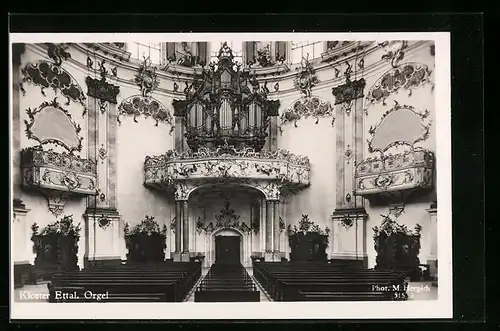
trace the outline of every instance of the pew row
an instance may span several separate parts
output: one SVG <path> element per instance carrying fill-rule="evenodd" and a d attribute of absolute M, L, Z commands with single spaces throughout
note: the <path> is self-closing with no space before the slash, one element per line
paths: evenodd
<path fill-rule="evenodd" d="M 141 265 L 136 264 L 111 267 L 96 267 L 79 271 L 68 271 L 55 274 L 48 285 L 50 302 L 181 302 L 195 285 L 201 276 L 201 264 L 197 262 L 164 263 Z"/>
<path fill-rule="evenodd" d="M 349 267 L 334 265 L 326 263 L 305 262 L 272 263 L 256 262 L 253 266 L 255 279 L 261 284 L 274 301 L 400 301 L 409 298 L 406 292 L 407 286 L 404 274 L 398 272 L 369 270 L 358 267 Z"/>

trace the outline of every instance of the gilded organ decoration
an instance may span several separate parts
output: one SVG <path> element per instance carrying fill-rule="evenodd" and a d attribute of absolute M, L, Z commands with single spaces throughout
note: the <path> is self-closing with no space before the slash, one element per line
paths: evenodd
<path fill-rule="evenodd" d="M 185 137 L 189 148 L 195 151 L 201 147 L 216 148 L 227 143 L 238 148 L 251 147 L 257 151 L 263 148 L 268 134 L 267 130 L 270 120 L 270 116 L 278 116 L 279 101 L 267 99 L 269 91 L 266 83 L 262 84 L 246 69 L 242 69 L 240 64 L 235 63 L 232 51 L 225 42 L 219 52 L 218 61 L 210 64 L 208 68 L 196 74 L 192 83 L 187 82 L 184 90 L 185 100 L 173 100 L 174 116 L 183 118 L 185 123 Z"/>

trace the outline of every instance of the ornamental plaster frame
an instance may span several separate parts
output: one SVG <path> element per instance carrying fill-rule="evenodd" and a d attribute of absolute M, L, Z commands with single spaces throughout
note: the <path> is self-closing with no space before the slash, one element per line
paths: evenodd
<path fill-rule="evenodd" d="M 69 111 L 63 108 L 57 101 L 57 96 L 51 101 L 46 101 L 42 102 L 39 106 L 33 109 L 29 108 L 25 110 L 30 120 L 23 120 L 26 126 L 25 133 L 28 139 L 36 140 L 41 146 L 48 144 L 54 144 L 58 145 L 62 147 L 71 153 L 77 152 L 81 152 L 83 147 L 82 145 L 83 137 L 80 137 L 81 127 L 73 119 Z M 48 107 L 51 107 L 60 111 L 65 115 L 69 122 L 74 128 L 76 137 L 78 141 L 78 145 L 74 146 L 69 146 L 64 142 L 60 140 L 56 139 L 42 139 L 36 136 L 32 129 L 35 123 L 36 115 L 42 112 L 42 111 Z"/>
<path fill-rule="evenodd" d="M 367 139 L 368 148 L 368 152 L 371 153 L 379 152 L 382 154 L 391 148 L 395 146 L 408 146 L 412 151 L 415 145 L 419 142 L 424 141 L 429 138 L 430 132 L 430 128 L 432 124 L 430 120 L 426 122 L 426 120 L 430 114 L 430 111 L 426 109 L 422 112 L 419 112 L 414 106 L 408 105 L 401 105 L 396 100 L 394 106 L 389 110 L 384 113 L 378 123 L 373 126 L 369 128 L 368 132 L 372 138 Z M 378 130 L 385 120 L 392 114 L 402 109 L 411 111 L 421 119 L 420 125 L 422 126 L 423 130 L 422 134 L 413 141 L 406 141 L 398 140 L 391 143 L 383 148 L 373 148 L 372 143 L 376 135 Z"/>

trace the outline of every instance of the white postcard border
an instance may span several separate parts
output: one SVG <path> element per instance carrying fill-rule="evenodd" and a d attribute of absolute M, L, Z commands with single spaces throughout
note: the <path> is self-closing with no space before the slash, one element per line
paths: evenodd
<path fill-rule="evenodd" d="M 308 40 L 435 40 L 435 78 L 436 130 L 443 139 L 436 139 L 436 152 L 438 215 L 437 233 L 438 237 L 438 299 L 425 301 L 385 302 L 306 302 L 218 303 L 85 303 L 66 303 L 20 302 L 15 300 L 11 289 L 11 319 L 147 319 L 188 320 L 205 319 L 394 319 L 422 318 L 427 319 L 452 318 L 452 237 L 451 214 L 451 87 L 450 34 L 446 32 L 414 33 L 403 33 L 185 33 L 181 34 L 177 33 L 109 33 L 105 34 L 79 33 L 26 34 L 20 33 L 9 34 L 10 43 L 22 42 L 29 43 L 50 42 L 110 42 L 136 40 L 147 38 L 152 41 L 177 41 L 181 35 L 184 41 L 217 40 Z M 11 255 L 10 272 L 10 288 L 13 289 L 13 264 Z M 9 47 L 9 62 L 12 66 L 12 47 Z M 9 69 L 9 84 L 12 86 L 12 73 Z M 12 87 L 8 97 L 12 106 Z"/>

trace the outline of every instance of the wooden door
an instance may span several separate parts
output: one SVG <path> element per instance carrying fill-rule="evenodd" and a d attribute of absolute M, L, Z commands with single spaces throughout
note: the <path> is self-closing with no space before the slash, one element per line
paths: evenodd
<path fill-rule="evenodd" d="M 216 263 L 231 264 L 240 264 L 240 236 L 218 236 L 215 238 L 216 258 Z"/>

